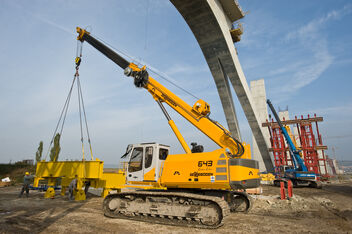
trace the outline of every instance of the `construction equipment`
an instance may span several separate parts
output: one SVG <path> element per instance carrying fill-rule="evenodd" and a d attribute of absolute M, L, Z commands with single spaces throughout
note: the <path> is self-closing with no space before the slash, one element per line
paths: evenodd
<path fill-rule="evenodd" d="M 52 162 L 54 161 L 47 162 L 45 161 L 37 162 L 36 172 L 36 176 L 32 187 L 40 189 L 39 183 L 42 179 L 47 181 L 47 189 L 45 195 L 46 198 L 53 198 L 55 195 L 55 190 L 58 178 L 60 178 L 61 191 L 61 195 L 64 196 L 67 188 L 73 179 L 77 179 L 77 186 L 75 192 L 75 200 L 85 200 L 86 198 L 85 191 L 82 189 L 89 184 L 89 187 L 98 188 L 102 188 L 102 198 L 108 195 L 109 191 L 113 190 L 120 191 L 124 186 L 126 182 L 125 172 L 121 169 L 116 173 L 103 172 L 104 162 L 97 159 L 90 161 L 81 160 L 83 161 L 60 161 Z"/>
<path fill-rule="evenodd" d="M 300 151 L 296 147 L 288 133 L 286 128 L 283 125 L 279 117 L 270 100 L 268 98 L 267 103 L 273 114 L 286 141 L 288 146 L 290 155 L 294 166 L 282 166 L 279 168 L 277 168 L 277 172 L 276 174 L 277 178 L 274 182 L 275 185 L 279 186 L 281 181 L 288 182 L 286 181 L 291 180 L 294 186 L 303 185 L 309 185 L 310 187 L 319 188 L 322 186 L 318 176 L 314 171 L 308 171 L 306 166 L 300 155 Z"/>
<path fill-rule="evenodd" d="M 240 189 L 255 188 L 260 186 L 260 182 L 258 162 L 251 159 L 249 145 L 243 144 L 231 136 L 230 132 L 217 122 L 209 118 L 210 108 L 204 100 L 198 100 L 192 107 L 148 75 L 145 65 L 141 68 L 135 64 L 128 61 L 98 40 L 85 30 L 77 27 L 78 35 L 77 39 L 82 42 L 87 42 L 110 59 L 124 70 L 125 75 L 134 78 L 134 83 L 136 87 L 145 89 L 149 92 L 160 107 L 186 154 L 169 155 L 169 146 L 153 143 L 135 144 L 128 147 L 124 156 L 129 159 L 126 170 L 127 182 L 126 187 L 140 188 L 141 190 L 111 194 L 106 197 L 103 204 L 104 214 L 109 217 L 153 222 L 167 224 L 205 228 L 216 228 L 222 225 L 230 212 L 238 210 L 247 211 L 251 204 L 246 193 L 234 191 Z M 180 132 L 164 107 L 163 102 L 168 105 L 217 144 L 221 148 L 210 152 L 203 152 L 203 147 L 194 143 L 191 150 Z"/>
<path fill-rule="evenodd" d="M 318 122 L 323 122 L 323 117 L 317 117 L 314 113 L 314 116 L 305 118 L 301 115 L 298 119 L 296 115 L 294 119 L 288 120 L 284 118 L 280 121 L 285 127 L 297 150 L 304 161 L 304 163 L 308 170 L 313 172 L 318 175 L 321 181 L 326 180 L 330 177 L 327 167 L 327 157 L 324 151 L 328 149 L 326 145 L 323 145 L 322 137 L 319 131 Z M 267 127 L 270 135 L 270 139 L 272 148 L 269 148 L 269 151 L 273 152 L 275 167 L 278 168 L 281 166 L 293 165 L 292 159 L 289 153 L 289 149 L 286 145 L 285 138 L 281 132 L 280 126 L 272 118 L 271 121 L 267 121 L 261 124 L 263 127 Z M 313 133 L 313 125 L 315 125 L 316 134 Z M 292 134 L 291 128 L 296 133 Z"/>

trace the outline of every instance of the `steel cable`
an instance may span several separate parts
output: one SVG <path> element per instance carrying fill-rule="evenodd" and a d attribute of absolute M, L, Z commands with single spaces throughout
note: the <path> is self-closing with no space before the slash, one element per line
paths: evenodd
<path fill-rule="evenodd" d="M 90 147 L 91 159 L 92 161 L 93 159 L 93 155 L 92 151 L 91 142 L 89 131 L 87 119 L 85 109 L 83 97 L 82 92 L 80 81 L 79 77 L 77 80 L 77 81 L 79 89 L 79 91 L 81 98 L 83 114 L 84 114 L 84 119 L 86 127 L 88 142 Z"/>
<path fill-rule="evenodd" d="M 176 84 L 175 82 L 171 81 L 170 77 L 166 74 L 151 66 L 147 64 L 146 65 L 148 70 L 157 75 L 161 78 L 179 89 L 196 99 L 199 100 L 200 98 L 193 94 L 189 91 Z M 142 62 L 140 61 L 136 58 L 127 54 L 119 49 L 116 48 L 112 45 L 100 38 L 94 35 L 94 37 L 110 47 L 114 50 L 123 55 L 126 57 L 127 57 L 138 65 L 141 66 L 143 66 Z"/>
<path fill-rule="evenodd" d="M 76 73 L 75 73 L 70 89 L 67 97 L 63 108 L 60 115 L 58 122 L 54 131 L 53 136 L 51 140 L 50 144 L 48 148 L 47 155 L 46 153 L 45 160 L 46 160 L 50 150 L 50 148 L 52 144 L 54 139 L 63 116 L 64 116 L 62 123 L 60 134 L 60 136 L 61 136 L 66 117 L 69 104 L 73 88 L 76 78 Z"/>

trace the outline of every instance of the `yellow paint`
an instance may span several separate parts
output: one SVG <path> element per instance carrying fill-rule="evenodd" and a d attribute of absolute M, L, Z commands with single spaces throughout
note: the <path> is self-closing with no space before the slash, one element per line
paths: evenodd
<path fill-rule="evenodd" d="M 159 100 L 167 104 L 183 117 L 197 128 L 203 133 L 217 144 L 222 148 L 228 148 L 232 154 L 236 154 L 238 150 L 237 144 L 231 136 L 231 133 L 217 122 L 210 120 L 207 116 L 210 111 L 210 107 L 206 102 L 202 100 L 198 100 L 192 107 L 180 98 L 165 87 L 149 76 L 147 85 L 144 88 L 152 95 L 155 100 Z M 136 71 L 140 71 L 146 68 L 139 68 L 135 63 L 130 63 L 129 66 L 132 70 Z"/>
<path fill-rule="evenodd" d="M 77 40 L 79 40 L 83 42 L 83 38 L 84 34 L 90 34 L 90 33 L 83 29 L 78 27 L 76 27 L 76 30 L 79 35 L 78 34 Z"/>
<path fill-rule="evenodd" d="M 227 175 L 227 180 L 216 181 L 216 180 L 212 182 L 211 177 L 219 174 L 223 175 L 225 173 L 216 173 L 216 168 L 220 166 L 217 165 L 219 159 L 227 161 L 226 152 L 224 149 L 219 149 L 212 152 L 198 153 L 193 153 L 192 156 L 188 156 L 187 154 L 169 155 L 167 159 L 164 163 L 164 166 L 160 181 L 161 185 L 170 188 L 192 188 L 215 189 L 230 189 L 229 181 L 229 177 Z M 227 167 L 227 164 L 223 165 L 220 167 Z M 219 158 L 222 154 L 224 158 Z"/>
<path fill-rule="evenodd" d="M 67 187 L 63 186 L 62 185 L 60 195 L 63 196 L 65 196 L 66 191 Z"/>
<path fill-rule="evenodd" d="M 37 177 L 63 177 L 74 178 L 75 176 L 96 179 L 102 177 L 103 169 L 103 161 L 97 159 L 94 161 L 69 161 L 47 162 L 43 161 L 37 163 L 36 174 Z"/>
<path fill-rule="evenodd" d="M 104 188 L 101 195 L 104 199 L 107 195 L 108 195 L 111 190 L 110 189 L 106 189 Z"/>
<path fill-rule="evenodd" d="M 287 132 L 296 148 L 298 147 L 297 144 L 296 140 L 293 134 L 292 133 L 291 129 L 289 125 L 285 125 L 287 126 L 283 126 L 285 127 Z"/>
<path fill-rule="evenodd" d="M 241 166 L 230 166 L 230 176 L 232 181 L 239 181 L 253 179 L 258 179 L 259 177 L 259 169 L 255 169 Z"/>
<path fill-rule="evenodd" d="M 237 27 L 238 28 L 234 28 L 230 30 L 230 32 L 233 42 L 239 42 L 241 40 L 241 36 L 243 33 L 243 29 L 242 24 L 238 24 Z"/>
<path fill-rule="evenodd" d="M 134 186 L 142 185 L 146 187 L 151 186 L 157 186 L 171 188 L 190 188 L 213 189 L 230 189 L 230 181 L 239 181 L 259 178 L 258 174 L 259 170 L 242 166 L 228 166 L 229 158 L 227 153 L 228 149 L 234 157 L 239 157 L 249 159 L 251 158 L 249 145 L 244 145 L 245 151 L 243 155 L 239 156 L 239 150 L 238 143 L 231 135 L 231 133 L 217 122 L 209 119 L 210 107 L 204 100 L 199 100 L 192 106 L 188 104 L 176 95 L 149 76 L 148 81 L 144 87 L 152 96 L 156 101 L 166 103 L 173 109 L 218 145 L 221 148 L 212 152 L 196 153 L 190 153 L 190 149 L 172 120 L 168 122 L 187 154 L 169 155 L 165 161 L 161 170 L 160 179 L 156 183 L 139 181 L 129 182 Z M 146 67 L 139 68 L 136 64 L 130 62 L 129 68 L 133 70 L 132 76 L 136 76 L 137 72 L 145 70 Z M 87 32 L 77 27 L 77 32 L 79 33 L 78 40 L 83 41 L 84 36 Z M 215 169 L 219 166 L 228 168 L 227 173 L 217 173 Z M 225 162 L 218 165 L 218 161 Z"/>
<path fill-rule="evenodd" d="M 77 199 L 75 195 L 75 200 L 85 200 L 85 195 L 83 190 L 84 184 L 87 180 L 91 183 L 90 187 L 98 188 L 102 188 L 107 191 L 114 190 L 119 190 L 124 187 L 126 181 L 125 174 L 123 170 L 121 170 L 117 173 L 103 173 L 103 162 L 98 159 L 94 161 L 70 161 L 48 162 L 43 161 L 37 163 L 36 174 L 34 182 L 34 187 L 38 187 L 40 180 L 46 179 L 48 182 L 48 186 L 56 186 L 57 178 L 61 178 L 61 183 L 62 189 L 60 194 L 64 196 L 66 191 L 66 189 L 74 178 L 77 178 Z M 52 187 L 48 190 L 50 191 L 45 194 L 45 197 L 49 197 L 51 198 L 55 196 L 55 192 Z M 105 192 L 105 197 L 107 194 Z"/>
<path fill-rule="evenodd" d="M 161 189 L 165 190 L 168 188 L 164 187 L 163 187 L 154 182 L 137 182 L 135 181 L 125 185 L 125 188 L 135 188 L 148 190 L 149 189 Z"/>
<path fill-rule="evenodd" d="M 96 185 L 94 186 L 93 187 L 91 183 L 91 187 L 100 188 L 119 189 L 123 188 L 126 182 L 125 173 L 121 170 L 117 173 L 103 173 L 101 179 L 98 180 Z"/>
<path fill-rule="evenodd" d="M 263 174 L 260 174 L 261 180 L 264 181 L 273 181 L 275 180 L 275 176 L 271 173 L 267 173 Z"/>
<path fill-rule="evenodd" d="M 177 138 L 181 144 L 186 154 L 191 154 L 191 150 L 184 139 L 182 135 L 175 124 L 173 120 L 169 120 L 168 122 L 170 126 L 175 134 Z"/>
<path fill-rule="evenodd" d="M 193 105 L 192 110 L 201 115 L 205 116 L 210 113 L 210 107 L 208 103 L 207 103 L 203 100 L 200 99 Z"/>
<path fill-rule="evenodd" d="M 75 201 L 81 201 L 86 199 L 86 196 L 84 190 L 79 189 L 81 190 L 76 190 L 74 193 Z"/>
<path fill-rule="evenodd" d="M 54 188 L 50 187 L 49 187 L 45 193 L 44 196 L 46 198 L 54 198 L 55 196 L 55 192 Z"/>
<path fill-rule="evenodd" d="M 144 180 L 147 181 L 154 181 L 155 179 L 155 168 L 152 169 L 148 172 L 144 174 Z"/>
<path fill-rule="evenodd" d="M 240 157 L 246 159 L 250 159 L 252 158 L 251 155 L 251 149 L 250 145 L 243 142 L 242 145 L 243 143 L 244 149 L 244 153 L 242 157 Z"/>

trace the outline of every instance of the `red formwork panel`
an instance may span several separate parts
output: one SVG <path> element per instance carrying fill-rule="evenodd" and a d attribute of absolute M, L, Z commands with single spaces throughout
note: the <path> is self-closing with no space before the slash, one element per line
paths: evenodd
<path fill-rule="evenodd" d="M 318 159 L 318 153 L 316 149 L 316 145 L 315 138 L 312 127 L 312 124 L 309 122 L 304 122 L 302 121 L 299 125 L 299 137 L 301 145 L 302 154 L 305 164 L 309 171 L 313 171 L 317 174 L 321 174 Z"/>
<path fill-rule="evenodd" d="M 271 127 L 269 127 L 269 132 L 271 137 L 270 140 L 272 146 L 274 159 L 274 162 L 276 170 L 281 166 L 289 165 L 292 166 L 293 164 L 291 157 L 287 151 L 287 148 L 284 136 L 282 134 L 280 129 L 278 125 L 271 125 Z M 273 121 L 272 119 L 272 123 L 274 123 Z"/>
<path fill-rule="evenodd" d="M 317 146 L 323 146 L 322 137 L 319 132 L 318 121 L 322 121 L 322 117 L 316 117 L 316 114 L 312 119 L 308 114 L 308 118 L 303 119 L 303 115 L 299 120 L 296 116 L 294 120 L 282 121 L 284 125 L 294 125 L 297 127 L 299 143 L 298 148 L 301 151 L 300 154 L 303 159 L 308 170 L 314 172 L 324 178 L 328 178 L 327 166 L 326 157 L 323 149 L 320 156 L 317 150 Z M 278 168 L 282 166 L 292 166 L 293 164 L 291 157 L 288 152 L 288 148 L 285 140 L 283 136 L 277 123 L 272 120 L 263 124 L 267 126 L 270 134 L 270 139 L 274 160 L 275 167 Z M 313 125 L 315 128 L 316 134 L 314 133 L 314 129 Z"/>

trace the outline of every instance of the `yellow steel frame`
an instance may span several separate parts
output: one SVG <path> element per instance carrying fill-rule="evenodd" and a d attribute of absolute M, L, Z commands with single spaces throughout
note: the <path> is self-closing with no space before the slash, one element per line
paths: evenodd
<path fill-rule="evenodd" d="M 116 190 L 120 191 L 125 185 L 126 182 L 124 170 L 120 170 L 116 173 L 104 173 L 103 168 L 104 162 L 97 159 L 94 161 L 68 161 L 50 162 L 42 161 L 37 163 L 36 174 L 33 187 L 38 187 L 40 180 L 47 180 L 50 187 L 45 194 L 45 198 L 53 198 L 55 195 L 54 187 L 57 181 L 57 178 L 61 178 L 61 195 L 65 195 L 66 190 L 72 180 L 76 178 L 77 180 L 77 188 L 75 191 L 75 200 L 85 200 L 85 195 L 83 189 L 85 182 L 90 182 L 90 187 L 99 188 L 103 188 L 102 196 L 104 197 L 112 190 Z"/>

